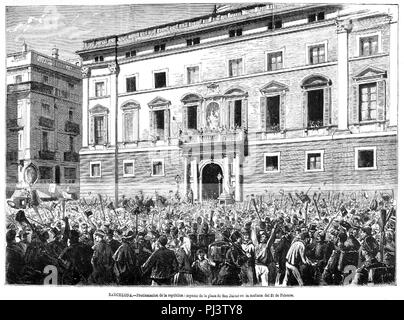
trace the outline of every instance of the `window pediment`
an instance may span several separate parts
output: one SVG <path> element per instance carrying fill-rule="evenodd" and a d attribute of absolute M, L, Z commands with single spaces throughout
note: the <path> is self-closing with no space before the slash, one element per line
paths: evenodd
<path fill-rule="evenodd" d="M 130 100 L 125 102 L 121 105 L 121 109 L 124 111 L 129 110 L 138 109 L 140 108 L 140 104 L 136 101 L 134 100 Z"/>
<path fill-rule="evenodd" d="M 180 99 L 180 101 L 184 104 L 199 102 L 203 100 L 203 98 L 197 94 L 196 94 L 190 93 L 192 94 L 187 94 Z"/>
<path fill-rule="evenodd" d="M 310 76 L 305 78 L 302 82 L 302 83 L 301 87 L 304 89 L 312 88 L 314 87 L 329 86 L 332 84 L 331 80 L 321 75 L 310 75 Z"/>
<path fill-rule="evenodd" d="M 248 92 L 238 87 L 234 87 L 227 90 L 224 95 L 225 98 L 234 97 L 246 97 L 248 96 Z"/>
<path fill-rule="evenodd" d="M 165 107 L 171 104 L 171 102 L 170 101 L 165 99 L 161 97 L 157 97 L 148 103 L 148 105 L 149 107 L 153 109 L 153 108 L 164 107 Z"/>
<path fill-rule="evenodd" d="M 386 78 L 387 76 L 387 71 L 382 69 L 370 66 L 368 66 L 363 69 L 356 75 L 352 78 L 356 81 L 372 79 L 377 79 Z"/>
<path fill-rule="evenodd" d="M 96 105 L 89 110 L 90 114 L 107 114 L 109 113 L 109 109 L 106 107 L 98 104 Z"/>
<path fill-rule="evenodd" d="M 260 89 L 261 93 L 265 95 L 266 94 L 277 93 L 289 90 L 287 86 L 284 84 L 276 81 L 272 81 Z"/>

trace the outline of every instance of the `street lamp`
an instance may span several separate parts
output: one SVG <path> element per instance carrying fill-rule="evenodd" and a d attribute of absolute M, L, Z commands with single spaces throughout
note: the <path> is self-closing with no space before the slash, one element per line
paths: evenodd
<path fill-rule="evenodd" d="M 217 177 L 218 181 L 218 185 L 219 193 L 218 193 L 220 197 L 221 191 L 221 181 L 223 177 L 221 174 L 222 173 L 218 173 Z"/>

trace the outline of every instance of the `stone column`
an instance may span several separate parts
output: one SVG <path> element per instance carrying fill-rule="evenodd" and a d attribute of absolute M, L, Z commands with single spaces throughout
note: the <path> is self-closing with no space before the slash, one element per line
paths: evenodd
<path fill-rule="evenodd" d="M 238 154 L 237 153 L 233 163 L 235 176 L 235 200 L 237 201 L 241 201 L 241 196 L 240 173 L 240 155 Z"/>
<path fill-rule="evenodd" d="M 223 171 L 224 169 L 223 175 L 222 188 L 222 192 L 226 192 L 229 193 L 230 178 L 229 165 L 229 160 L 228 156 L 225 156 L 223 159 Z"/>
<path fill-rule="evenodd" d="M 186 197 L 188 190 L 187 178 L 188 170 L 187 172 L 188 161 L 188 157 L 184 156 L 183 159 L 184 166 L 183 177 L 183 184 L 184 182 L 183 188 L 183 192 L 185 196 Z"/>
<path fill-rule="evenodd" d="M 113 62 L 108 64 L 108 68 L 111 74 L 110 75 L 110 116 L 109 118 L 110 126 L 108 141 L 111 145 L 115 145 L 117 141 L 117 130 L 120 126 L 117 126 L 117 118 L 118 114 L 117 110 L 118 106 L 117 105 L 117 85 L 118 69 L 116 64 L 117 63 Z"/>
<path fill-rule="evenodd" d="M 88 111 L 89 107 L 89 79 L 90 71 L 88 67 L 82 67 L 82 78 L 83 76 L 82 91 L 83 94 L 82 99 L 82 133 L 82 147 L 88 147 L 89 137 L 89 115 Z"/>
<path fill-rule="evenodd" d="M 348 88 L 348 67 L 349 69 L 348 61 L 348 34 L 352 27 L 351 23 L 348 21 L 337 21 L 337 28 L 338 50 L 337 48 L 338 56 L 338 63 L 337 67 L 338 73 L 338 129 L 343 131 L 348 129 L 348 103 L 349 99 Z M 329 115 L 332 117 L 332 114 Z"/>
<path fill-rule="evenodd" d="M 398 99 L 398 44 L 398 35 L 397 8 L 394 8 L 394 11 L 391 16 L 390 25 L 390 49 L 389 53 L 390 57 L 390 67 L 389 65 L 390 73 L 389 78 L 390 94 L 389 115 L 390 113 L 389 126 L 397 126 Z"/>
<path fill-rule="evenodd" d="M 192 160 L 191 161 L 191 170 L 192 182 L 191 187 L 193 192 L 194 198 L 194 200 L 196 200 L 200 198 L 199 194 L 198 185 L 197 166 L 197 161 L 198 160 L 194 159 Z"/>

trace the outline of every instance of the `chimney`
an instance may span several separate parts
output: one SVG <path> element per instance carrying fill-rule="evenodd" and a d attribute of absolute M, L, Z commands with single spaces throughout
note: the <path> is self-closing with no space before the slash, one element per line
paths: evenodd
<path fill-rule="evenodd" d="M 54 47 L 52 50 L 52 57 L 56 59 L 60 58 L 59 57 L 58 48 Z"/>
<path fill-rule="evenodd" d="M 28 49 L 27 44 L 25 42 L 25 40 L 22 46 L 22 52 L 25 53 L 29 50 L 26 49 Z"/>

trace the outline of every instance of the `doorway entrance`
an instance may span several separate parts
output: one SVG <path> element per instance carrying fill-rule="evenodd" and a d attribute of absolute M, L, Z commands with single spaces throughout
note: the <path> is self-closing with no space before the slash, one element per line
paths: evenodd
<path fill-rule="evenodd" d="M 60 168 L 61 167 L 57 166 L 55 168 L 55 183 L 59 185 L 60 184 L 60 180 L 61 176 Z"/>
<path fill-rule="evenodd" d="M 206 165 L 202 170 L 202 200 L 216 199 L 218 198 L 222 190 L 223 177 L 223 173 L 221 168 L 218 164 L 212 163 Z M 218 177 L 219 173 L 222 178 L 219 185 L 219 179 Z"/>

